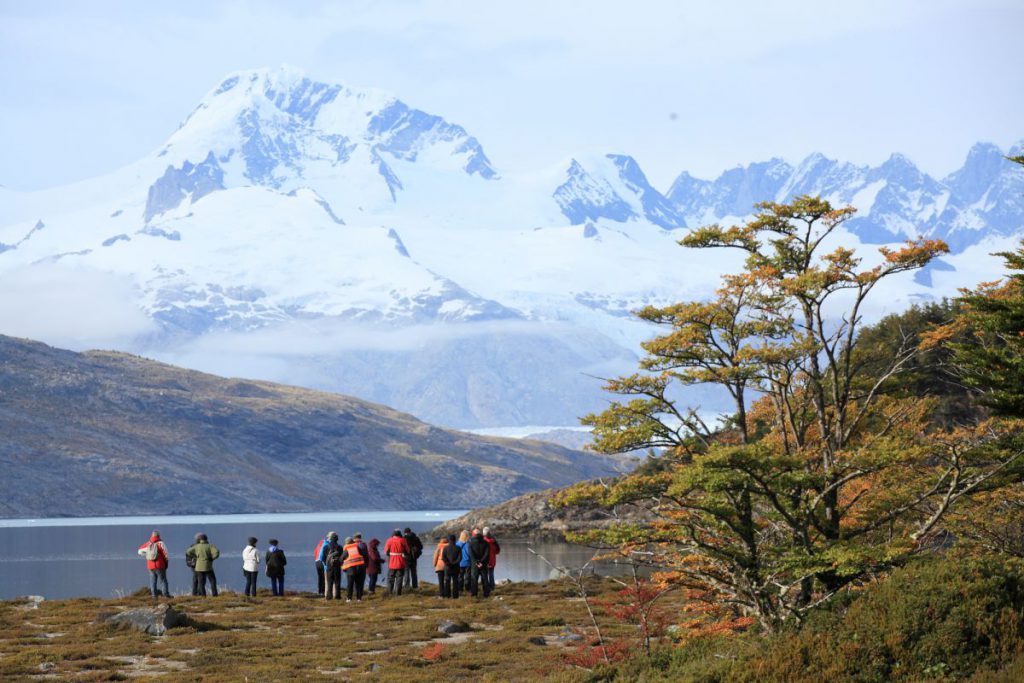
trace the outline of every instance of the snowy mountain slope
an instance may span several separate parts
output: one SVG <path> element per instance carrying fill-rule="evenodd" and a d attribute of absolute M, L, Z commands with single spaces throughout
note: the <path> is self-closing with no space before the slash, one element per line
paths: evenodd
<path fill-rule="evenodd" d="M 923 273 L 889 282 L 876 314 L 900 309 L 912 301 L 948 295 L 994 265 L 988 245 L 1010 242 L 1024 227 L 1024 175 L 992 145 L 976 145 L 961 170 L 937 181 L 897 154 L 877 167 L 861 167 L 813 155 L 795 166 L 778 158 L 727 171 L 713 181 L 681 174 L 665 194 L 652 186 L 636 159 L 620 153 L 577 155 L 533 173 L 499 173 L 475 138 L 459 125 L 415 108 L 382 91 L 316 82 L 291 68 L 232 73 L 208 93 L 159 150 L 111 174 L 61 188 L 21 194 L 0 187 L 0 284 L 27 300 L 19 310 L 32 310 L 33 280 L 25 274 L 42 270 L 63 289 L 78 288 L 97 273 L 131 284 L 121 295 L 144 312 L 152 327 L 106 344 L 221 374 L 257 377 L 352 393 L 454 426 L 564 425 L 606 401 L 597 378 L 632 369 L 638 344 L 653 331 L 630 315 L 641 306 L 707 296 L 723 273 L 740 268 L 740 256 L 723 251 L 693 253 L 675 244 L 685 229 L 711 222 L 741 220 L 756 202 L 816 193 L 861 211 L 835 239 L 848 246 L 894 242 L 921 234 L 949 239 L 958 252 Z M 103 330 L 86 332 L 93 316 L 70 309 L 62 344 L 77 335 L 95 346 Z M 14 313 L 6 315 L 0 332 L 27 334 Z M 696 396 L 713 412 L 715 397 Z"/>
<path fill-rule="evenodd" d="M 812 154 L 795 167 L 778 158 L 726 171 L 713 181 L 697 179 L 684 172 L 674 182 L 666 197 L 692 225 L 748 215 L 754 201 L 787 201 L 801 194 L 821 195 L 834 203 L 856 206 L 858 215 L 848 223 L 851 230 L 866 243 L 882 244 L 921 236 L 944 239 L 958 252 L 989 237 L 1013 235 L 1024 231 L 1024 169 L 1007 161 L 998 146 L 980 142 L 971 149 L 962 168 L 940 181 L 921 171 L 904 155 L 894 154 L 878 167 L 856 166 Z M 1018 144 L 1005 154 L 1020 154 L 1023 144 Z"/>

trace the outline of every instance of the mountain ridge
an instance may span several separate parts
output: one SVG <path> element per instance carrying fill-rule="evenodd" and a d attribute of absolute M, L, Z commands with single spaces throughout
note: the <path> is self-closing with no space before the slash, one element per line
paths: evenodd
<path fill-rule="evenodd" d="M 0 426 L 5 435 L 0 451 L 8 487 L 0 506 L 1 516 L 52 516 L 313 511 L 335 509 L 397 509 L 458 508 L 498 502 L 521 493 L 624 469 L 627 461 L 588 454 L 541 442 L 480 436 L 438 428 L 387 407 L 350 397 L 266 382 L 213 376 L 124 353 L 106 351 L 74 352 L 0 334 Z"/>

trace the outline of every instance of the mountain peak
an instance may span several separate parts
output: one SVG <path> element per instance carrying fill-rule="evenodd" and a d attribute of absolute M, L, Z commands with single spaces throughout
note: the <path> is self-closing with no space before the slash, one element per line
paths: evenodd
<path fill-rule="evenodd" d="M 156 155 L 158 166 L 149 195 L 163 198 L 158 204 L 147 203 L 146 220 L 177 206 L 185 196 L 199 197 L 190 188 L 198 165 L 203 176 L 214 179 L 214 190 L 255 184 L 286 192 L 308 185 L 344 214 L 361 207 L 394 205 L 405 187 L 398 161 L 492 180 L 498 176 L 478 141 L 460 126 L 405 104 L 389 93 L 375 89 L 357 89 L 310 79 L 303 70 L 285 65 L 280 67 L 232 72 L 211 90 Z"/>
<path fill-rule="evenodd" d="M 553 196 L 565 216 L 574 224 L 601 219 L 623 222 L 638 218 L 643 218 L 664 229 L 669 230 L 685 226 L 685 221 L 676 211 L 668 199 L 652 187 L 637 161 L 633 157 L 623 154 L 610 153 L 587 160 L 585 165 L 575 158 L 571 159 L 565 173 L 566 179 L 555 191 Z"/>

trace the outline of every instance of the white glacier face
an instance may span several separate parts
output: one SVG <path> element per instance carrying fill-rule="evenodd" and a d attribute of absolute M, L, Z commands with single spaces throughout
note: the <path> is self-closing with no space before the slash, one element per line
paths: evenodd
<path fill-rule="evenodd" d="M 757 201 L 783 201 L 811 192 L 859 209 L 841 240 L 866 250 L 919 235 L 949 239 L 956 253 L 924 276 L 892 283 L 875 315 L 902 309 L 911 301 L 953 294 L 979 272 L 999 267 L 984 245 L 1014 239 L 1024 224 L 1024 174 L 989 144 L 972 148 L 963 169 L 942 180 L 932 179 L 899 154 L 877 167 L 859 167 L 814 154 L 795 166 L 778 158 L 729 170 L 713 181 L 682 174 L 664 194 L 651 185 L 636 160 L 624 154 L 581 154 L 532 173 L 498 173 L 478 140 L 460 126 L 416 108 L 383 91 L 316 82 L 294 68 L 237 71 L 215 86 L 159 150 L 107 176 L 40 192 L 18 193 L 0 187 L 0 284 L 18 296 L 19 308 L 0 306 L 3 333 L 36 332 L 61 343 L 115 346 L 226 374 L 245 375 L 346 391 L 455 426 L 564 425 L 605 404 L 598 378 L 632 369 L 639 343 L 655 332 L 630 314 L 640 306 L 708 296 L 723 273 L 741 268 L 740 255 L 714 250 L 693 253 L 675 244 L 687 229 L 710 222 L 742 221 Z M 63 327 L 30 325 L 29 316 L 63 290 L 130 302 L 146 324 L 118 309 L 92 316 L 81 306 L 62 310 Z M 720 409 L 717 396 L 695 394 L 704 409 Z"/>

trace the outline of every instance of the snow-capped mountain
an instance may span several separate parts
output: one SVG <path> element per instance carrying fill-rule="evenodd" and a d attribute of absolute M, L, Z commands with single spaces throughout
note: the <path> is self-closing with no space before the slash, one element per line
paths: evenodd
<path fill-rule="evenodd" d="M 1024 231 L 1024 168 L 1007 162 L 1004 152 L 991 143 L 979 143 L 971 149 L 962 168 L 939 181 L 929 176 L 904 156 L 896 153 L 878 167 L 857 166 L 813 154 L 794 167 L 779 158 L 726 171 L 713 181 L 696 179 L 684 172 L 675 180 L 667 195 L 672 205 L 692 225 L 745 216 L 755 201 L 786 201 L 803 194 L 820 195 L 836 204 L 853 205 L 859 212 L 847 225 L 864 243 L 887 243 L 923 236 L 945 240 L 956 253 L 991 236 L 1014 236 Z M 1020 143 L 1007 153 L 1013 155 L 1022 153 Z"/>
<path fill-rule="evenodd" d="M 739 267 L 739 256 L 723 252 L 692 254 L 674 244 L 685 230 L 707 223 L 741 220 L 756 202 L 816 193 L 860 211 L 836 239 L 857 245 L 901 241 L 919 234 L 947 239 L 956 252 L 923 272 L 892 284 L 882 304 L 895 311 L 913 300 L 946 295 L 991 276 L 993 251 L 1024 232 L 1024 173 L 991 144 L 975 145 L 961 170 L 937 181 L 897 154 L 877 167 L 862 167 L 813 155 L 794 166 L 780 158 L 730 170 L 712 181 L 681 174 L 664 194 L 652 186 L 636 159 L 623 154 L 577 155 L 534 173 L 500 173 L 476 138 L 459 125 L 410 106 L 388 93 L 314 81 L 293 68 L 232 73 L 209 92 L 166 142 L 144 158 L 104 177 L 45 191 L 22 193 L 0 187 L 0 284 L 23 300 L 17 309 L 0 307 L 0 331 L 69 344 L 101 343 L 222 374 L 244 375 L 341 391 L 393 405 L 432 421 L 454 426 L 567 425 L 604 402 L 598 378 L 632 368 L 639 342 L 653 331 L 629 315 L 639 306 L 707 295 L 722 273 Z M 132 334 L 104 330 L 103 305 L 116 299 L 145 315 Z M 42 317 L 54 323 L 34 334 Z"/>

